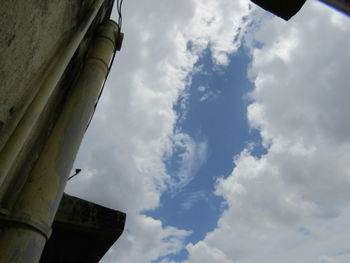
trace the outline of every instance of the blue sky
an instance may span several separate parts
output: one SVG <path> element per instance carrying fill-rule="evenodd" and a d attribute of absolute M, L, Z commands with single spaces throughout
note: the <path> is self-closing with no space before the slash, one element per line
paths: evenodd
<path fill-rule="evenodd" d="M 186 133 L 196 142 L 204 141 L 207 147 L 204 159 L 199 168 L 192 171 L 193 179 L 186 185 L 180 189 L 175 188 L 164 192 L 161 197 L 160 207 L 153 211 L 145 212 L 150 216 L 161 220 L 166 225 L 173 226 L 192 231 L 185 241 L 195 243 L 204 238 L 207 232 L 211 231 L 217 226 L 217 222 L 222 212 L 225 208 L 225 203 L 223 198 L 214 194 L 215 183 L 218 177 L 227 177 L 233 169 L 233 157 L 237 155 L 251 143 L 255 143 L 254 153 L 258 155 L 264 152 L 259 134 L 256 129 L 250 129 L 246 114 L 247 106 L 250 102 L 249 93 L 253 87 L 247 75 L 247 69 L 250 62 L 250 56 L 242 46 L 237 52 L 229 57 L 230 64 L 224 67 L 213 64 L 211 51 L 208 47 L 194 66 L 200 70 L 192 74 L 190 84 L 184 91 L 184 95 L 180 97 L 174 108 L 179 118 L 175 127 L 178 132 Z M 182 163 L 179 156 L 185 149 L 181 149 L 166 160 L 168 173 L 176 178 Z M 181 255 L 170 257 L 174 260 L 183 260 L 187 255 L 183 248 Z"/>
<path fill-rule="evenodd" d="M 118 53 L 97 110 L 80 150 L 75 166 L 82 169 L 81 175 L 70 181 L 66 191 L 83 198 L 127 213 L 127 220 L 124 233 L 101 262 L 134 263 L 158 262 L 163 263 L 281 263 L 307 262 L 326 263 L 349 263 L 350 235 L 347 225 L 350 219 L 350 123 L 348 119 L 350 93 L 348 71 L 350 58 L 349 19 L 316 1 L 309 0 L 296 16 L 286 22 L 254 6 L 247 0 L 228 1 L 220 0 L 196 0 L 161 1 L 154 0 L 145 2 L 125 1 L 123 18 L 125 37 L 122 50 Z"/>

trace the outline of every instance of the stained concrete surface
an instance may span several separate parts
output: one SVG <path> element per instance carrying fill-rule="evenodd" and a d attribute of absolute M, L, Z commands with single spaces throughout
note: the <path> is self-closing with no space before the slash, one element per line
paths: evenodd
<path fill-rule="evenodd" d="M 0 149 L 1 149 L 23 114 L 25 110 L 33 98 L 40 87 L 40 83 L 46 75 L 47 70 L 53 62 L 56 54 L 64 47 L 68 40 L 71 33 L 81 20 L 92 0 L 6 0 L 1 2 L 0 9 L 0 112 Z"/>

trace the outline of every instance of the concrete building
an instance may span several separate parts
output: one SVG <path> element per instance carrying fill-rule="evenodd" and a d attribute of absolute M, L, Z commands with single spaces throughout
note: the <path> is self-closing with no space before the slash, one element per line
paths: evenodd
<path fill-rule="evenodd" d="M 286 0 L 282 1 L 278 0 L 250 0 L 253 2 L 268 11 L 284 19 L 284 20 L 288 20 L 298 12 L 302 7 L 306 0 Z M 347 15 L 350 15 L 350 0 L 320 0 L 323 2 L 331 7 L 332 7 Z"/>
<path fill-rule="evenodd" d="M 12 1 L 3 1 L 0 7 L 0 77 L 1 81 L 0 92 L 0 262 L 90 262 L 97 262 L 122 233 L 125 221 L 125 214 L 79 199 L 65 195 L 62 202 L 63 191 L 84 133 L 93 114 L 95 106 L 115 52 L 121 47 L 122 37 L 119 25 L 109 19 L 114 0 L 98 0 L 56 1 L 44 0 Z M 69 250 L 69 240 L 75 240 L 75 250 Z M 46 243 L 45 252 L 41 255 Z M 89 244 L 94 246 L 87 249 Z"/>

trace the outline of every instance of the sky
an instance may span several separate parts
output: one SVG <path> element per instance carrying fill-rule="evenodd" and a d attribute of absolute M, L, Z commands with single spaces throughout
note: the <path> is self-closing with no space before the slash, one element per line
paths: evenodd
<path fill-rule="evenodd" d="M 125 35 L 122 49 L 117 55 L 94 117 L 83 141 L 74 167 L 83 171 L 68 183 L 66 192 L 99 204 L 128 213 L 124 233 L 100 262 L 132 263 L 271 263 L 290 262 L 341 263 L 350 262 L 350 190 L 350 113 L 348 74 L 350 66 L 350 19 L 317 1 L 309 0 L 297 15 L 287 22 L 264 11 L 247 0 L 226 1 L 220 0 L 151 0 L 147 1 L 125 1 L 123 7 L 123 31 Z"/>

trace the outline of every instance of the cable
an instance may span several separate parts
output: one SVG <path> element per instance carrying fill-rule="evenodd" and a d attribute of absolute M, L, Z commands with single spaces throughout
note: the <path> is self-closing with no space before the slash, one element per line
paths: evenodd
<path fill-rule="evenodd" d="M 123 0 L 117 0 L 117 9 L 118 15 L 119 17 L 118 18 L 119 32 L 119 34 L 122 26 L 122 8 Z"/>

